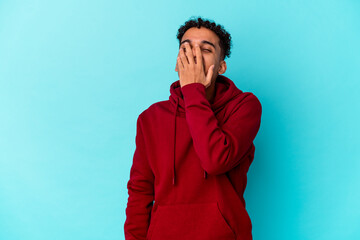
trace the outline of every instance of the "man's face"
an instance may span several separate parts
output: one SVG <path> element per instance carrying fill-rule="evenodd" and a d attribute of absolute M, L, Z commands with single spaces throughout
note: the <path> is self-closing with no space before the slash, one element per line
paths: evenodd
<path fill-rule="evenodd" d="M 204 27 L 197 28 L 193 27 L 186 31 L 181 40 L 181 47 L 186 48 L 183 45 L 184 42 L 188 42 L 192 49 L 194 57 L 196 63 L 195 48 L 195 42 L 199 45 L 201 50 L 203 61 L 205 74 L 207 74 L 209 67 L 214 64 L 215 65 L 213 74 L 212 81 L 217 77 L 220 65 L 221 59 L 221 49 L 219 43 L 220 40 L 216 34 L 212 31 Z M 179 70 L 178 73 L 179 75 Z"/>

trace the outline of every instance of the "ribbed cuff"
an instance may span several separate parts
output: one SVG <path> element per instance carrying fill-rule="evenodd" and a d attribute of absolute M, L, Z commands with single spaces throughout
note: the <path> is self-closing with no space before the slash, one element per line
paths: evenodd
<path fill-rule="evenodd" d="M 185 106 L 185 107 L 191 105 L 204 99 L 206 99 L 206 87 L 201 83 L 193 83 L 183 86 L 181 89 L 184 98 Z"/>

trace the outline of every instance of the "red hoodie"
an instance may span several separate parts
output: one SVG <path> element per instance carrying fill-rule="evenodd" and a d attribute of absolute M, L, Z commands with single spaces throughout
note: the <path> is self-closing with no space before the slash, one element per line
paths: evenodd
<path fill-rule="evenodd" d="M 212 104 L 206 98 L 205 86 L 200 83 L 187 84 L 181 88 L 179 80 L 171 84 L 169 100 L 154 103 L 140 114 L 137 120 L 136 141 L 136 147 L 130 172 L 130 178 L 127 185 L 129 196 L 126 211 L 126 220 L 124 226 L 125 240 L 141 239 L 162 240 L 252 240 L 252 223 L 246 210 L 243 195 L 247 182 L 247 172 L 253 160 L 255 148 L 253 141 L 256 136 L 260 126 L 262 107 L 256 96 L 252 93 L 239 90 L 230 79 L 222 75 L 218 75 L 215 84 L 215 97 Z"/>

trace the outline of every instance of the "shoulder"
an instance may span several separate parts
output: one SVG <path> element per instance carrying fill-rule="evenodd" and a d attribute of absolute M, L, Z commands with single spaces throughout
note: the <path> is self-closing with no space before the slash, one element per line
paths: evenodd
<path fill-rule="evenodd" d="M 262 115 L 262 107 L 261 103 L 259 99 L 254 93 L 250 92 L 242 92 L 242 93 L 238 95 L 234 101 L 235 105 L 232 111 L 233 113 L 238 112 L 239 114 L 242 113 L 246 112 L 250 114 Z"/>
<path fill-rule="evenodd" d="M 170 107 L 170 103 L 171 104 L 169 100 L 165 100 L 163 101 L 159 101 L 152 104 L 140 113 L 138 119 L 140 121 L 150 121 L 148 120 L 153 119 L 157 116 L 165 111 L 168 111 Z"/>
<path fill-rule="evenodd" d="M 261 103 L 259 99 L 254 93 L 250 92 L 245 92 L 243 93 L 247 95 L 246 96 L 244 100 L 247 102 L 251 102 L 252 104 L 257 105 L 260 107 L 261 107 Z"/>
<path fill-rule="evenodd" d="M 249 103 L 253 105 L 257 105 L 257 106 L 261 107 L 261 103 L 259 99 L 254 93 L 250 92 L 241 92 L 236 98 L 236 103 L 241 105 L 244 104 L 249 104 Z"/>

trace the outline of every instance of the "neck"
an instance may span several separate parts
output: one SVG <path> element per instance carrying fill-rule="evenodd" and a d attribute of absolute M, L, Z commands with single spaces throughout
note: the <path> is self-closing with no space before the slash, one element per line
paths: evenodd
<path fill-rule="evenodd" d="M 213 81 L 211 85 L 207 88 L 206 88 L 205 92 L 206 90 L 206 97 L 209 102 L 210 103 L 212 104 L 214 100 L 215 96 L 215 81 Z"/>

